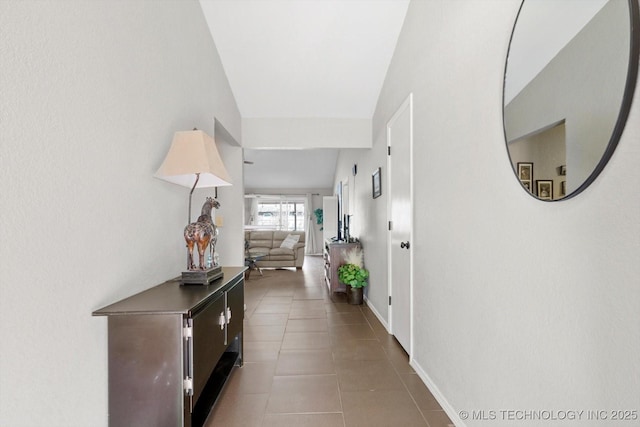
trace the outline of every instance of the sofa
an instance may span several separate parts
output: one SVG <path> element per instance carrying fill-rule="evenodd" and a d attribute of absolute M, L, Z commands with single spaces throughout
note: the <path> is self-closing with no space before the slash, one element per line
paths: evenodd
<path fill-rule="evenodd" d="M 257 267 L 264 268 L 296 267 L 296 269 L 301 269 L 304 263 L 305 243 L 305 231 L 286 231 L 264 230 L 245 230 L 245 249 L 249 255 L 261 254 L 264 253 L 264 257 L 259 259 L 256 263 Z M 292 249 L 281 247 L 282 243 L 289 235 L 295 236 L 299 236 L 298 242 L 294 244 Z"/>

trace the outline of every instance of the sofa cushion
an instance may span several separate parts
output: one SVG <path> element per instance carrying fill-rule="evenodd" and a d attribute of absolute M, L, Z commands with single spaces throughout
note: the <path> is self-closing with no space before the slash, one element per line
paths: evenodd
<path fill-rule="evenodd" d="M 295 254 L 293 250 L 294 249 L 282 248 L 274 248 L 270 250 L 269 255 L 269 260 L 291 260 L 295 258 Z"/>
<path fill-rule="evenodd" d="M 249 248 L 253 248 L 257 247 L 266 248 L 273 248 L 273 231 L 252 231 L 250 234 Z"/>
<path fill-rule="evenodd" d="M 273 243 L 272 247 L 280 247 L 281 243 L 285 240 L 288 235 L 295 235 L 299 236 L 298 243 L 305 243 L 305 233 L 300 231 L 273 231 Z"/>
<path fill-rule="evenodd" d="M 282 242 L 280 245 L 280 248 L 284 248 L 293 250 L 295 245 L 299 241 L 300 237 L 300 235 L 295 235 L 289 234 Z"/>
<path fill-rule="evenodd" d="M 270 253 L 271 249 L 270 247 L 253 247 L 248 249 L 249 254 L 254 256 L 259 254 L 263 254 L 267 255 Z"/>

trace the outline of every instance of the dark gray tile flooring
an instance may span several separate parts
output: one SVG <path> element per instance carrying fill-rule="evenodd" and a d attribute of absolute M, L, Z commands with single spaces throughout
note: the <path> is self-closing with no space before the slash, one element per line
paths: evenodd
<path fill-rule="evenodd" d="M 350 306 L 342 294 L 329 295 L 323 280 L 323 266 L 321 257 L 306 257 L 304 269 L 263 270 L 263 276 L 254 271 L 245 284 L 244 367 L 235 369 L 206 423 L 206 427 L 350 427 L 365 426 L 369 427 L 410 426 L 447 427 L 453 424 L 409 364 L 406 353 L 366 306 Z"/>

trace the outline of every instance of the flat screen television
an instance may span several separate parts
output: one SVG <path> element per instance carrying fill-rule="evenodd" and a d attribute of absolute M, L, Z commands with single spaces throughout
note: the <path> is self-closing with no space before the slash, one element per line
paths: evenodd
<path fill-rule="evenodd" d="M 336 187 L 337 207 L 337 225 L 336 236 L 338 241 L 342 240 L 343 218 L 343 213 L 342 204 L 343 200 L 342 195 L 342 182 L 338 182 Z"/>

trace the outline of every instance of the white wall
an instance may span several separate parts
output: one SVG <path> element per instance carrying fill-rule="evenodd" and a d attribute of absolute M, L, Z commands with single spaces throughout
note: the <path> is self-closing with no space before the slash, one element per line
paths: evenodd
<path fill-rule="evenodd" d="M 216 141 L 218 145 L 221 157 L 232 179 L 232 186 L 218 187 L 218 201 L 222 204 L 216 213 L 222 216 L 224 224 L 219 230 L 219 236 L 215 251 L 219 253 L 221 265 L 230 266 L 244 266 L 244 239 L 243 230 L 244 219 L 243 214 L 244 196 L 243 151 L 238 143 L 226 130 L 221 124 L 216 123 Z"/>
<path fill-rule="evenodd" d="M 640 226 L 639 169 L 640 109 L 638 87 L 628 123 L 618 147 L 606 169 L 589 189 L 573 199 L 551 204 L 535 200 L 524 192 L 513 173 L 505 147 L 501 108 L 504 64 L 512 27 L 520 2 L 515 0 L 458 1 L 452 0 L 412 1 L 373 119 L 373 149 L 358 155 L 349 149 L 341 155 L 336 176 L 344 175 L 356 157 L 363 173 L 385 165 L 385 124 L 410 92 L 414 93 L 415 235 L 415 306 L 414 367 L 433 390 L 458 426 L 560 425 L 557 421 L 524 423 L 505 419 L 500 410 L 637 410 L 640 393 L 640 327 L 640 286 Z M 365 248 L 365 261 L 372 273 L 369 298 L 375 309 L 386 317 L 386 271 L 378 265 L 384 257 L 386 210 L 386 184 L 383 180 L 383 197 L 371 200 L 370 190 L 357 184 L 358 232 Z M 459 411 L 496 411 L 496 421 L 459 420 Z M 588 426 L 619 425 L 613 421 L 588 421 L 583 419 L 575 425 Z"/>
<path fill-rule="evenodd" d="M 107 426 L 107 319 L 91 317 L 91 311 L 176 276 L 184 268 L 185 254 L 182 234 L 187 214 L 188 190 L 152 177 L 167 152 L 174 132 L 198 127 L 214 135 L 214 116 L 239 140 L 241 119 L 197 1 L 4 1 L 0 2 L 0 215 L 0 424 L 4 426 Z"/>
<path fill-rule="evenodd" d="M 369 284 L 365 290 L 365 294 L 369 301 L 370 305 L 380 316 L 380 320 L 386 323 L 388 306 L 387 273 L 387 232 L 386 206 L 388 193 L 384 181 L 386 177 L 386 141 L 377 136 L 372 149 L 354 149 L 342 150 L 336 168 L 337 172 L 334 187 L 341 181 L 348 179 L 350 195 L 350 205 L 352 209 L 350 224 L 350 236 L 360 239 L 364 250 L 365 258 L 365 267 L 370 271 Z M 382 167 L 383 190 L 380 197 L 373 199 L 372 194 L 372 174 L 378 167 Z M 353 176 L 352 171 L 353 165 L 357 165 L 357 174 Z"/>

